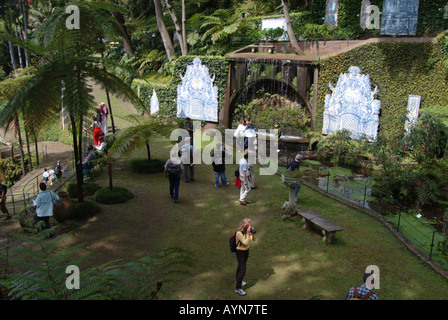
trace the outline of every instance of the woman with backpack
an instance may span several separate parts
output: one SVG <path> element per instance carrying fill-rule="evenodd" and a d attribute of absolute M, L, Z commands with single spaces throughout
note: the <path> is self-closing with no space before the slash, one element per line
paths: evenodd
<path fill-rule="evenodd" d="M 169 181 L 169 188 L 170 196 L 173 200 L 175 202 L 179 201 L 178 200 L 179 190 L 181 175 L 182 170 L 183 172 L 183 167 L 182 163 L 179 159 L 172 158 L 168 159 L 164 166 L 164 173 L 165 177 L 168 177 Z"/>
<path fill-rule="evenodd" d="M 246 271 L 246 266 L 249 254 L 249 241 L 255 241 L 255 229 L 253 228 L 251 219 L 245 217 L 240 223 L 238 229 L 236 233 L 236 242 L 237 246 L 235 251 L 238 264 L 236 271 L 236 285 L 235 292 L 240 295 L 246 295 L 246 292 L 241 287 L 247 284 L 243 281 Z"/>

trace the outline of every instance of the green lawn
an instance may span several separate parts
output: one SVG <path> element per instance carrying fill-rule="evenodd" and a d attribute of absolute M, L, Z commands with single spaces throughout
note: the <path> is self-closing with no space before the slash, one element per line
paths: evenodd
<path fill-rule="evenodd" d="M 228 165 L 227 173 L 231 186 L 224 188 L 214 188 L 214 179 L 211 167 L 204 164 L 196 166 L 196 181 L 191 184 L 181 182 L 179 203 L 173 203 L 168 195 L 168 180 L 161 174 L 135 174 L 130 171 L 127 158 L 114 165 L 114 185 L 128 188 L 135 194 L 135 198 L 123 204 L 103 205 L 103 211 L 75 231 L 75 242 L 90 242 L 90 249 L 98 252 L 89 260 L 89 264 L 100 264 L 117 259 L 129 261 L 157 252 L 168 246 L 176 246 L 193 251 L 196 264 L 189 275 L 172 275 L 167 278 L 158 297 L 162 299 L 302 299 L 306 300 L 318 296 L 324 299 L 343 299 L 348 289 L 354 285 L 359 285 L 365 268 L 370 265 L 377 265 L 380 270 L 380 288 L 377 292 L 381 299 L 448 299 L 448 284 L 444 279 L 407 250 L 391 232 L 375 219 L 327 198 L 304 186 L 300 192 L 299 210 L 314 210 L 343 227 L 343 231 L 336 234 L 335 241 L 330 245 L 323 243 L 320 234 L 302 229 L 303 223 L 297 219 L 281 221 L 281 206 L 288 198 L 287 189 L 277 175 L 255 177 L 258 188 L 250 193 L 249 199 L 252 203 L 247 208 L 237 203 L 239 191 L 233 184 L 233 172 L 237 165 Z M 236 257 L 228 251 L 228 239 L 244 217 L 250 217 L 254 222 L 257 240 L 252 245 L 245 279 L 248 284 L 246 297 L 239 297 L 233 292 Z M 166 159 L 172 144 L 161 138 L 154 138 L 151 147 L 153 158 Z M 107 174 L 103 172 L 93 177 L 94 181 L 105 186 L 109 183 Z M 145 157 L 145 149 L 133 153 L 130 157 Z"/>
<path fill-rule="evenodd" d="M 329 300 L 341 300 L 352 285 L 359 285 L 366 267 L 370 265 L 378 265 L 380 272 L 380 289 L 376 290 L 380 298 L 388 300 L 397 299 L 448 299 L 448 282 L 405 248 L 402 244 L 382 223 L 367 215 L 345 206 L 303 186 L 299 194 L 298 209 L 316 211 L 344 228 L 343 232 L 338 232 L 332 244 L 323 244 L 321 234 L 302 229 L 304 223 L 300 219 L 280 220 L 282 215 L 281 206 L 288 198 L 288 191 L 278 175 L 260 176 L 257 169 L 256 183 L 258 188 L 249 195 L 250 204 L 246 207 L 238 204 L 239 190 L 233 185 L 235 165 L 227 165 L 227 176 L 231 185 L 225 188 L 215 188 L 212 167 L 204 164 L 196 165 L 196 181 L 191 184 L 181 182 L 179 203 L 173 203 L 168 194 L 168 182 L 162 173 L 150 174 L 137 174 L 130 171 L 129 158 L 146 158 L 146 150 L 135 150 L 129 157 L 120 159 L 113 167 L 113 185 L 128 188 L 136 196 L 126 203 L 102 206 L 102 212 L 76 228 L 73 243 L 89 242 L 88 250 L 96 253 L 90 257 L 86 266 L 102 264 L 112 260 L 131 261 L 158 252 L 167 246 L 177 246 L 194 252 L 195 265 L 188 275 L 168 275 L 158 295 L 159 299 L 234 299 L 238 300 L 257 299 L 277 300 L 288 299 L 308 300 L 314 297 Z M 245 298 L 234 294 L 236 258 L 228 249 L 228 239 L 236 229 L 241 219 L 251 217 L 257 230 L 256 241 L 252 243 L 245 280 L 248 284 Z M 165 161 L 173 144 L 161 137 L 152 137 L 151 152 L 153 158 Z M 115 100 L 114 110 L 119 128 L 129 125 L 123 118 L 129 113 L 127 105 Z M 106 172 L 97 171 L 92 180 L 104 186 L 108 186 L 108 176 Z M 96 92 L 99 100 L 105 100 L 101 92 Z"/>

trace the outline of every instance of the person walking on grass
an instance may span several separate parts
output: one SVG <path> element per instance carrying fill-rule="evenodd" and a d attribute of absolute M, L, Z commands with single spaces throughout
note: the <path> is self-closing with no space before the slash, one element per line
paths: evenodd
<path fill-rule="evenodd" d="M 300 169 L 300 165 L 303 158 L 304 157 L 300 154 L 297 154 L 294 160 L 290 163 L 289 163 L 285 172 L 286 173 L 290 172 L 291 171 L 299 170 Z M 301 188 L 301 185 L 298 185 L 295 189 L 295 202 L 297 202 L 297 195 Z"/>
<path fill-rule="evenodd" d="M 241 205 L 246 205 L 248 204 L 247 199 L 249 192 L 250 194 L 251 188 L 250 184 L 248 180 L 249 175 L 248 164 L 248 154 L 247 150 L 244 154 L 243 158 L 240 160 L 239 165 L 239 172 L 241 183 L 240 193 L 240 197 L 239 200 Z"/>
<path fill-rule="evenodd" d="M 229 185 L 225 172 L 225 162 L 226 152 L 222 147 L 221 143 L 217 143 L 215 151 L 211 154 L 213 160 L 212 164 L 215 178 L 215 187 L 220 187 L 220 179 L 223 186 L 227 186 Z"/>
<path fill-rule="evenodd" d="M 194 180 L 194 171 L 193 154 L 193 150 L 194 152 L 193 145 L 189 142 L 191 142 L 191 138 L 186 136 L 184 144 L 181 147 L 179 153 L 180 154 L 183 165 L 184 173 L 184 180 L 186 183 L 193 182 Z"/>
<path fill-rule="evenodd" d="M 236 250 L 237 265 L 236 274 L 236 283 L 235 292 L 240 295 L 246 295 L 246 292 L 241 288 L 247 284 L 243 279 L 246 273 L 246 268 L 247 262 L 249 255 L 249 241 L 255 241 L 255 229 L 253 228 L 251 219 L 245 217 L 240 223 L 238 229 L 236 233 L 236 241 L 237 245 Z"/>
<path fill-rule="evenodd" d="M 180 182 L 181 178 L 181 172 L 183 171 L 183 167 L 182 163 L 179 159 L 171 158 L 167 160 L 164 166 L 164 174 L 169 180 L 169 192 L 170 196 L 176 204 L 178 202 Z"/>

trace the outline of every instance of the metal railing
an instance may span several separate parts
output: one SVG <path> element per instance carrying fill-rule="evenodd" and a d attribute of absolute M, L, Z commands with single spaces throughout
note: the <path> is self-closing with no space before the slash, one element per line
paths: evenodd
<path fill-rule="evenodd" d="M 315 179 L 305 179 L 306 183 L 314 186 L 329 194 L 345 200 L 362 210 L 367 209 L 382 215 L 395 226 L 397 231 L 403 235 L 412 243 L 428 256 L 430 261 L 436 261 L 439 265 L 448 270 L 448 236 L 441 233 L 432 227 L 426 219 L 418 214 L 413 213 L 398 202 L 390 195 L 374 187 L 372 181 L 368 178 L 359 176 L 354 178 L 335 173 L 328 169 L 311 163 L 306 163 L 305 165 L 318 172 L 319 178 Z"/>
<path fill-rule="evenodd" d="M 18 214 L 29 202 L 35 198 L 40 191 L 39 184 L 43 181 L 42 172 L 40 172 L 29 178 L 28 182 L 24 184 L 20 191 L 8 191 L 7 196 L 6 206 L 10 214 Z M 72 152 L 65 157 L 60 160 L 63 165 L 63 174 L 61 178 L 54 181 L 52 185 L 48 187 L 53 190 L 57 190 L 63 183 L 73 175 L 74 169 L 74 153 Z"/>

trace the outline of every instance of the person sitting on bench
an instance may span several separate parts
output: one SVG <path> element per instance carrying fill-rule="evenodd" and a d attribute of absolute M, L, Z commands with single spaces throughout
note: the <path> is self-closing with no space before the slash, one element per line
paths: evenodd
<path fill-rule="evenodd" d="M 97 158 L 97 155 L 95 151 L 94 153 L 94 147 L 91 145 L 89 145 L 87 149 L 87 155 L 82 163 L 83 170 L 86 169 L 90 170 L 91 169 L 94 167 L 93 161 Z"/>

